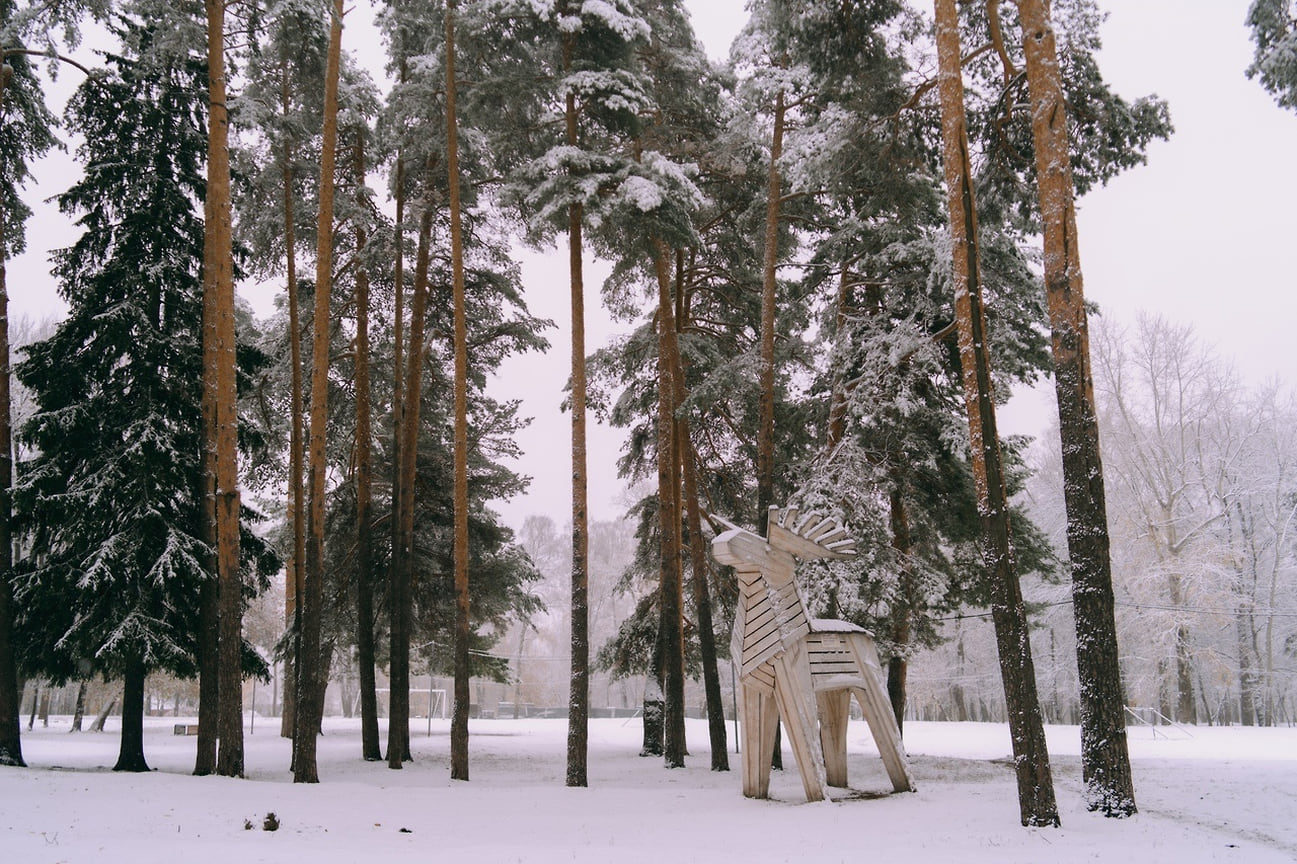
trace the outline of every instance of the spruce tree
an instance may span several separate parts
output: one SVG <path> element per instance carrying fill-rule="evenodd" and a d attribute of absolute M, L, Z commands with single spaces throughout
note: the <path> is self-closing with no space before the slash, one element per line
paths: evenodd
<path fill-rule="evenodd" d="M 78 155 L 87 167 L 86 176 L 57 199 L 64 213 L 78 214 L 82 235 L 74 245 L 55 253 L 55 272 L 70 314 L 52 337 L 31 347 L 17 374 L 34 395 L 38 410 L 22 431 L 35 456 L 24 466 L 16 500 L 23 534 L 30 545 L 18 591 L 31 665 L 57 680 L 93 672 L 125 678 L 123 734 L 117 770 L 147 770 L 142 740 L 143 677 L 156 668 L 187 676 L 194 673 L 199 593 L 209 578 L 204 565 L 209 550 L 202 536 L 201 423 L 201 263 L 203 259 L 203 224 L 195 208 L 204 195 L 204 67 L 192 56 L 153 57 L 146 65 L 129 58 L 150 52 L 154 32 L 125 22 L 118 31 L 130 54 L 106 56 L 109 73 L 82 85 L 69 103 L 69 121 L 86 139 Z"/>
<path fill-rule="evenodd" d="M 53 119 L 45 107 L 26 50 L 7 27 L 15 10 L 11 0 L 1 0 L 0 19 L 5 28 L 0 48 L 0 207 L 0 765 L 23 765 L 20 734 L 19 703 L 21 696 L 18 685 L 13 628 L 14 616 L 12 575 L 13 561 L 11 488 L 13 484 L 8 305 L 5 262 L 24 247 L 24 223 L 30 212 L 17 193 L 20 186 L 29 176 L 28 165 L 55 143 L 51 128 Z"/>

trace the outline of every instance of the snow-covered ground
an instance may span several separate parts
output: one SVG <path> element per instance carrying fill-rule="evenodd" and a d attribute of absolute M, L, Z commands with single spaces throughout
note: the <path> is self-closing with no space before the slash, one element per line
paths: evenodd
<path fill-rule="evenodd" d="M 737 772 L 710 772 L 705 724 L 690 720 L 690 767 L 667 771 L 658 759 L 638 757 L 639 721 L 592 720 L 588 789 L 563 786 L 566 723 L 558 720 L 484 720 L 471 723 L 471 782 L 449 780 L 448 721 L 412 721 L 414 762 L 400 771 L 359 760 L 359 730 L 353 721 L 329 720 L 319 746 L 321 784 L 291 784 L 287 742 L 277 736 L 278 722 L 259 718 L 254 733 L 245 736 L 247 779 L 191 777 L 195 738 L 172 736 L 172 718 L 150 719 L 145 739 L 152 774 L 115 774 L 116 732 L 69 734 L 67 718 L 52 718 L 50 727 L 23 733 L 26 769 L 0 768 L 0 849 L 10 862 L 166 862 L 170 864 L 277 862 L 443 861 L 470 862 L 815 862 L 878 861 L 898 864 L 1120 861 L 1135 864 L 1214 862 L 1297 862 L 1297 729 L 1197 728 L 1187 731 L 1130 730 L 1140 815 L 1113 821 L 1086 812 L 1081 798 L 1078 729 L 1054 726 L 1048 732 L 1063 828 L 1020 828 L 1013 773 L 1003 761 L 1009 750 L 1007 727 L 984 724 L 908 723 L 905 731 L 918 791 L 893 796 L 865 724 L 852 722 L 849 739 L 852 790 L 835 790 L 833 802 L 805 805 L 791 755 L 772 781 L 772 801 L 743 799 Z M 272 811 L 281 824 L 273 834 L 261 826 Z"/>

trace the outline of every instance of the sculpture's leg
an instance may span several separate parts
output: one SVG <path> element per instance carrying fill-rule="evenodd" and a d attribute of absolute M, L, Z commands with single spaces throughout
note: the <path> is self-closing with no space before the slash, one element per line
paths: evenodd
<path fill-rule="evenodd" d="M 908 765 L 901 736 L 883 682 L 881 665 L 872 639 L 864 634 L 852 634 L 849 642 L 856 657 L 865 687 L 855 690 L 860 705 L 895 791 L 914 791 L 915 787 Z"/>
<path fill-rule="evenodd" d="M 845 689 L 817 692 L 817 700 L 819 711 L 820 739 L 825 765 L 826 784 L 833 787 L 846 787 L 848 783 L 847 752 L 847 733 L 851 692 Z"/>
<path fill-rule="evenodd" d="M 742 778 L 743 794 L 748 797 L 768 798 L 772 756 L 778 720 L 778 713 L 774 694 L 746 684 L 741 687 L 740 716 L 742 743 Z"/>
<path fill-rule="evenodd" d="M 802 641 L 790 645 L 776 661 L 776 698 L 800 772 L 808 802 L 824 800 L 824 764 L 816 725 L 818 713 L 807 658 Z"/>

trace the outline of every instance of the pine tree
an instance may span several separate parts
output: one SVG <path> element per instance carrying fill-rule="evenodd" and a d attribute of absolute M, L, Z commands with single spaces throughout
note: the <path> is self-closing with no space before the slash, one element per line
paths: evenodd
<path fill-rule="evenodd" d="M 1003 462 L 998 435 L 981 284 L 980 240 L 966 125 L 958 12 L 953 0 L 935 0 L 943 156 L 950 219 L 955 313 L 974 476 L 1000 663 L 1017 772 L 1021 821 L 1024 826 L 1060 825 L 1038 697 L 1027 622 L 1014 556 Z"/>
<path fill-rule="evenodd" d="M 1044 236 L 1044 277 L 1049 306 L 1068 521 L 1068 547 L 1072 571 L 1082 705 L 1082 761 L 1089 808 L 1117 818 L 1136 813 L 1124 718 L 1124 698 L 1119 665 L 1106 508 L 1089 347 L 1088 327 L 1078 246 L 1067 120 L 1054 31 L 1047 6 L 1040 0 L 1018 0 L 1029 89 L 1039 202 Z"/>
<path fill-rule="evenodd" d="M 468 363 L 461 186 L 459 151 L 455 37 L 455 1 L 448 0 L 445 12 L 445 47 L 447 162 L 451 248 L 453 325 L 454 386 L 453 575 L 455 593 L 454 664 L 455 702 L 451 733 L 452 779 L 469 780 L 468 750 L 470 605 L 469 584 L 468 412 L 467 399 Z"/>
<path fill-rule="evenodd" d="M 370 368 L 370 278 L 365 256 L 368 250 L 369 230 L 365 220 L 358 215 L 352 219 L 357 256 L 354 293 L 356 327 L 354 356 L 355 366 L 355 453 L 356 545 L 357 579 L 356 637 L 362 728 L 362 758 L 368 761 L 381 760 L 377 707 L 374 617 L 374 596 L 377 583 L 372 489 L 373 461 Z M 365 188 L 367 129 L 353 129 L 353 178 L 358 187 Z"/>
<path fill-rule="evenodd" d="M 222 776 L 243 776 L 242 685 L 240 663 L 242 594 L 239 567 L 240 503 L 237 456 L 238 432 L 232 222 L 230 191 L 228 86 L 225 53 L 225 6 L 221 0 L 205 0 L 208 90 L 207 178 L 204 201 L 203 307 L 204 465 L 206 480 L 206 539 L 212 550 L 217 593 L 205 593 L 203 632 L 209 640 L 216 634 L 216 669 L 211 668 L 211 648 L 206 649 L 201 675 L 217 677 L 217 710 L 214 716 L 200 706 L 200 733 L 209 735 L 213 720 L 219 742 L 215 771 Z"/>
<path fill-rule="evenodd" d="M 633 46 L 649 32 L 633 5 L 625 0 L 593 4 L 563 0 L 541 3 L 511 1 L 491 4 L 494 18 L 509 22 L 502 51 L 504 61 L 483 72 L 489 83 L 481 86 L 483 104 L 507 104 L 492 128 L 501 161 L 511 176 L 502 196 L 526 215 L 530 238 L 539 243 L 561 232 L 567 239 L 572 328 L 570 385 L 572 478 L 571 660 L 566 784 L 587 786 L 589 674 L 588 541 L 586 429 L 587 374 L 584 337 L 585 295 L 583 263 L 588 225 L 600 223 L 605 194 L 623 178 L 633 160 L 626 150 L 627 131 L 634 128 L 636 110 L 644 102 L 639 83 L 629 71 Z M 528 136 L 520 141 L 517 130 L 541 128 L 544 116 L 562 116 L 561 137 Z"/>
<path fill-rule="evenodd" d="M 234 152 L 241 184 L 235 199 L 240 239 L 248 246 L 254 271 L 268 277 L 283 274 L 286 289 L 290 381 L 288 453 L 287 565 L 285 588 L 285 623 L 292 634 L 292 646 L 285 656 L 281 735 L 291 738 L 295 720 L 296 669 L 300 628 L 297 598 L 305 589 L 305 501 L 303 483 L 304 413 L 299 286 L 297 258 L 299 237 L 313 235 L 315 225 L 298 225 L 299 215 L 311 211 L 307 180 L 319 167 L 309 164 L 319 130 L 328 33 L 314 4 L 306 2 L 277 3 L 270 11 L 262 38 L 252 40 L 246 74 L 248 81 L 235 106 L 240 125 L 261 131 L 254 146 Z"/>
<path fill-rule="evenodd" d="M 312 371 L 308 469 L 308 526 L 304 596 L 297 598 L 302 607 L 297 686 L 297 722 L 294 732 L 293 763 L 294 782 L 317 783 L 316 741 L 321 721 L 322 702 L 316 698 L 323 685 L 320 655 L 320 632 L 324 601 L 323 584 L 325 573 L 325 509 L 326 435 L 330 333 L 330 295 L 332 290 L 334 198 L 343 7 L 341 0 L 336 0 L 331 9 L 330 30 L 325 87 L 317 237 L 315 301 L 313 320 Z"/>
<path fill-rule="evenodd" d="M 413 597 L 412 585 L 416 568 L 415 523 L 420 416 L 422 409 L 425 348 L 432 235 L 439 198 L 433 179 L 439 160 L 439 124 L 429 118 L 437 109 L 436 90 L 429 92 L 427 77 L 411 73 L 410 60 L 434 49 L 441 35 L 430 20 L 430 8 L 421 2 L 390 3 L 382 21 L 393 63 L 401 70 L 401 79 L 388 95 L 387 118 L 391 147 L 397 151 L 397 273 L 394 337 L 394 373 L 391 551 L 389 571 L 389 713 L 387 759 L 390 768 L 397 769 L 412 758 L 409 743 L 409 687 Z M 419 202 L 416 258 L 408 325 L 403 321 L 405 204 L 411 199 Z"/>

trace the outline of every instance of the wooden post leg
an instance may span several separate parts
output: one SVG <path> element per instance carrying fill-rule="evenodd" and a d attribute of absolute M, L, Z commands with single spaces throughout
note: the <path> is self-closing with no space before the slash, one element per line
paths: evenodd
<path fill-rule="evenodd" d="M 820 740 L 824 759 L 826 781 L 829 786 L 843 788 L 848 786 L 847 751 L 847 733 L 851 693 L 847 689 L 820 692 L 816 695 L 819 710 Z"/>
<path fill-rule="evenodd" d="M 778 720 L 778 712 L 774 695 L 757 687 L 742 685 L 742 698 L 740 702 L 740 717 L 742 741 L 742 778 L 743 794 L 747 797 L 768 799 L 772 756 Z"/>
<path fill-rule="evenodd" d="M 802 643 L 798 642 L 788 648 L 776 661 L 776 681 L 775 694 L 799 768 L 808 802 L 824 800 L 824 765 L 817 728 L 817 711 L 808 662 Z"/>
<path fill-rule="evenodd" d="M 881 667 L 873 640 L 862 634 L 854 634 L 850 642 L 857 659 L 865 687 L 855 690 L 859 702 L 895 791 L 914 791 L 915 787 L 908 765 L 899 729 L 883 684 Z"/>

